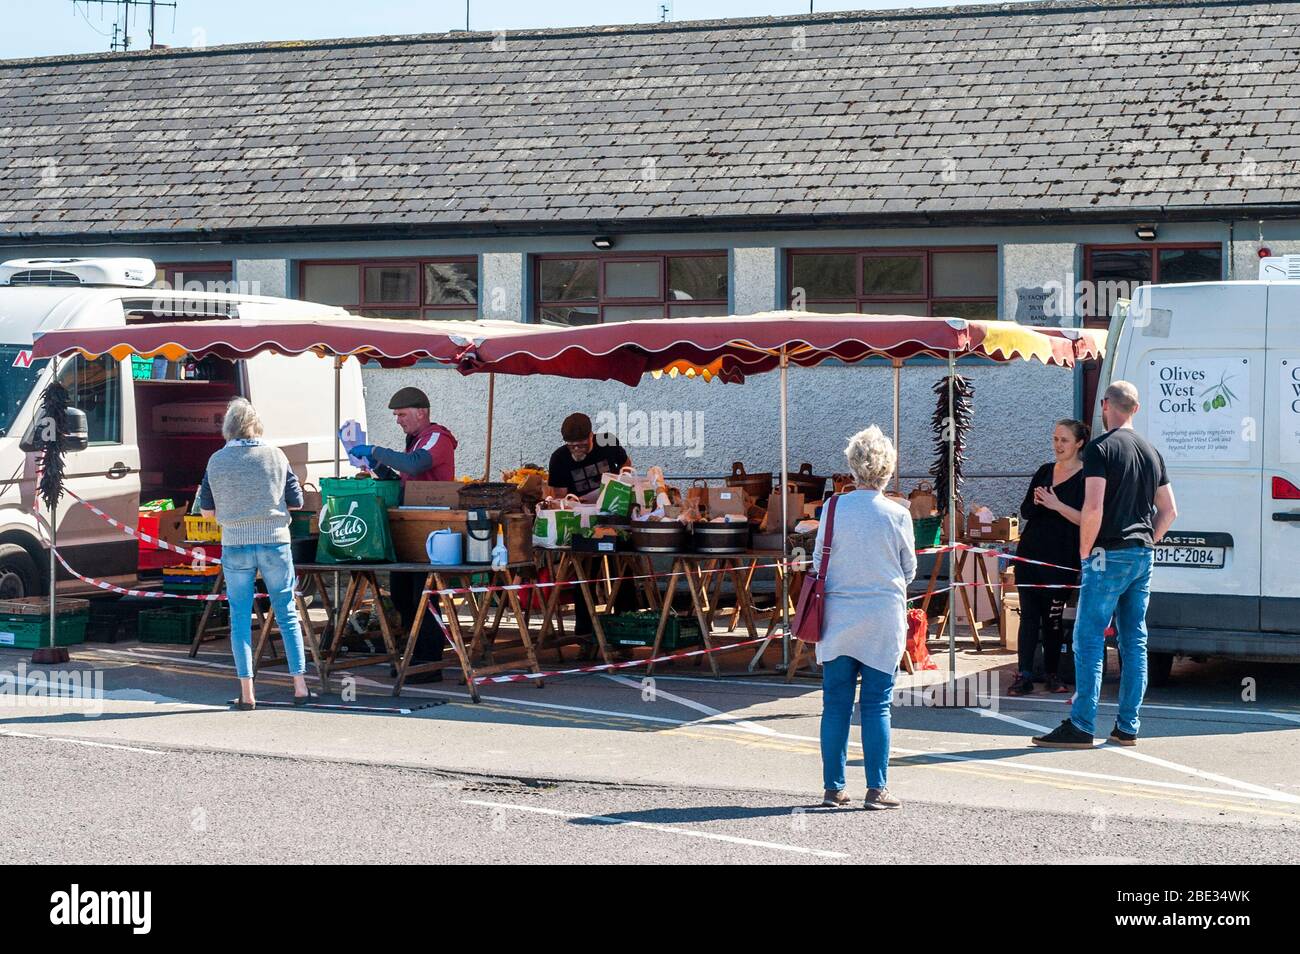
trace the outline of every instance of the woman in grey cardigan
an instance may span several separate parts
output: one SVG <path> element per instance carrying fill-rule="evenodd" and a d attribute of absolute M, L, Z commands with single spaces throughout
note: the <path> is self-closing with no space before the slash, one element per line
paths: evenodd
<path fill-rule="evenodd" d="M 303 705 L 312 697 L 306 686 L 303 641 L 294 598 L 295 575 L 290 545 L 290 511 L 302 508 L 304 500 L 300 485 L 281 449 L 262 442 L 263 426 L 254 406 L 242 397 L 230 401 L 221 428 L 227 443 L 210 458 L 200 489 L 199 500 L 203 515 L 217 519 L 222 533 L 222 563 L 230 609 L 231 645 L 242 694 L 237 709 L 255 709 L 251 631 L 255 579 L 260 570 L 280 630 L 294 688 L 294 704 Z"/>
<path fill-rule="evenodd" d="M 872 810 L 899 808 L 902 803 L 885 788 L 890 744 L 890 711 L 896 668 L 906 644 L 906 590 L 917 569 L 910 511 L 881 493 L 894 472 L 896 453 L 891 441 L 874 424 L 850 438 L 845 454 L 857 488 L 837 498 L 833 519 L 833 536 L 827 568 L 822 635 L 815 652 L 823 670 L 823 707 L 820 736 L 824 781 L 824 806 L 841 807 L 852 801 L 845 792 L 847 751 L 856 684 L 861 676 L 860 706 L 867 789 L 864 807 Z M 825 519 L 817 534 L 812 566 L 819 567 L 825 528 Z"/>

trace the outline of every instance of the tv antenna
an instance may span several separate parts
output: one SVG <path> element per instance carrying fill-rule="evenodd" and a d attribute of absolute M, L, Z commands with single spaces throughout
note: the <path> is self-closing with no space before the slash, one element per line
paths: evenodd
<path fill-rule="evenodd" d="M 102 35 L 110 36 L 110 51 L 115 52 L 123 52 L 131 49 L 131 23 L 135 8 L 146 7 L 148 11 L 148 28 L 149 48 L 156 46 L 156 16 L 158 8 L 169 8 L 173 10 L 173 27 L 177 3 L 158 0 L 72 0 L 74 8 L 92 28 L 98 29 L 89 21 L 88 10 L 92 3 L 98 5 L 102 13 L 105 7 L 114 7 L 114 19 L 111 34 L 100 31 Z M 87 10 L 81 10 L 80 3 L 86 3 Z"/>

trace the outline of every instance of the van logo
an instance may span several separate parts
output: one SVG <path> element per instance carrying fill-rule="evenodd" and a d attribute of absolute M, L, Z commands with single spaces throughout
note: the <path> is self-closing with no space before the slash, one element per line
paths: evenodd
<path fill-rule="evenodd" d="M 31 350 L 19 350 L 15 356 L 12 366 L 19 368 L 30 368 L 32 363 L 32 354 Z"/>
<path fill-rule="evenodd" d="M 333 545 L 340 547 L 352 547 L 362 541 L 368 533 L 368 524 L 362 519 L 354 515 L 359 501 L 353 500 L 346 514 L 338 514 L 329 518 L 326 524 L 326 531 Z"/>

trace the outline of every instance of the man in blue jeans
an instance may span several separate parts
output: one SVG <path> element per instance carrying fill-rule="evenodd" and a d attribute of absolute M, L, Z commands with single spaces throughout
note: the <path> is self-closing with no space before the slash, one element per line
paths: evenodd
<path fill-rule="evenodd" d="M 1051 748 L 1091 748 L 1094 744 L 1095 723 L 1102 680 L 1105 631 L 1113 615 L 1122 667 L 1117 720 L 1108 740 L 1124 746 L 1136 745 L 1139 729 L 1139 710 L 1147 683 L 1147 632 L 1145 623 L 1155 544 L 1164 536 L 1176 517 L 1176 506 L 1163 459 L 1157 450 L 1133 429 L 1132 420 L 1139 408 L 1137 388 L 1127 381 L 1116 381 L 1107 388 L 1102 401 L 1102 415 L 1107 431 L 1084 447 L 1085 498 L 1080 527 L 1081 587 L 1074 632 L 1076 692 L 1070 717 L 1052 732 L 1032 739 L 1034 745 Z"/>

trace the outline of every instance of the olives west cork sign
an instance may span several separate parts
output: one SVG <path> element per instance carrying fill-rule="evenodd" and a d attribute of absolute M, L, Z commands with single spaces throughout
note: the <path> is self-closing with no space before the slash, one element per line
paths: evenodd
<path fill-rule="evenodd" d="M 1249 358 L 1239 357 L 1191 358 L 1172 357 L 1150 360 L 1147 385 L 1141 397 L 1142 410 L 1147 418 L 1147 436 L 1168 461 L 1247 461 L 1251 456 L 1249 438 L 1254 439 L 1249 418 L 1251 368 Z"/>

